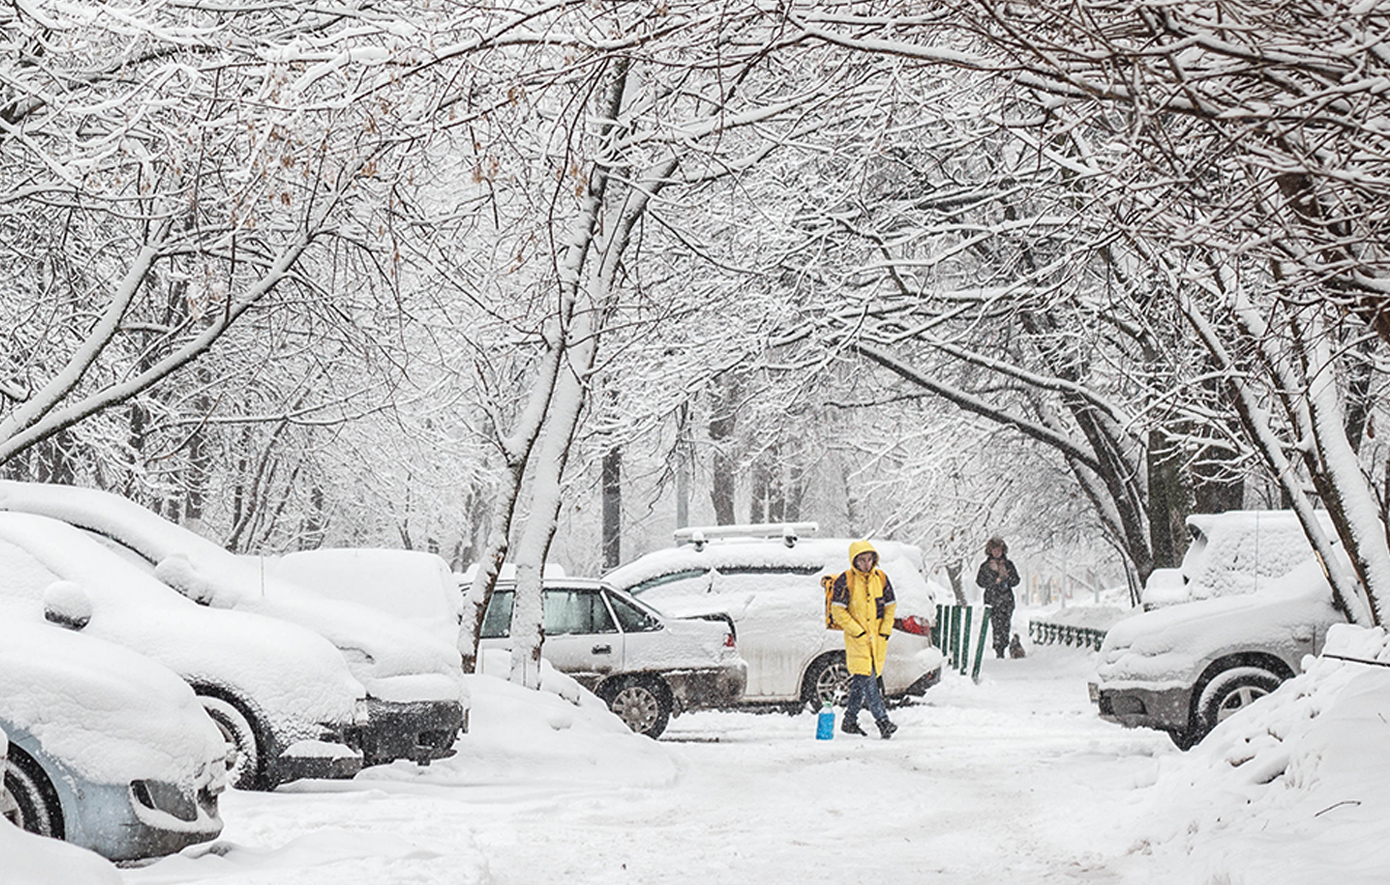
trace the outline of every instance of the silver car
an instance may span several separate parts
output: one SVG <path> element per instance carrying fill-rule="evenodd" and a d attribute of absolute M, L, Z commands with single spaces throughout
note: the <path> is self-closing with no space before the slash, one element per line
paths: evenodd
<path fill-rule="evenodd" d="M 223 736 L 204 712 L 189 686 L 166 668 L 129 650 L 54 625 L 0 618 L 0 727 L 10 738 L 4 778 L 11 801 L 8 816 L 24 830 L 69 841 L 116 861 L 165 855 L 216 837 L 222 830 L 217 798 L 226 785 Z"/>
<path fill-rule="evenodd" d="M 721 620 L 669 618 L 640 601 L 599 581 L 547 578 L 543 587 L 543 658 L 599 696 L 633 731 L 656 739 L 665 729 L 671 716 L 696 708 L 725 706 L 739 701 L 746 683 L 747 666 L 737 652 L 732 626 Z M 499 579 L 486 611 L 480 633 L 480 649 L 507 647 L 514 597 L 514 582 Z"/>

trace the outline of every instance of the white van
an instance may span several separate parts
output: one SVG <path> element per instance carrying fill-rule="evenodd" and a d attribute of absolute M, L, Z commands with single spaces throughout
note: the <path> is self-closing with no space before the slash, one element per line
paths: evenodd
<path fill-rule="evenodd" d="M 817 528 L 813 522 L 787 525 L 747 525 L 681 529 L 677 535 L 678 546 L 648 553 L 606 574 L 604 580 L 675 617 L 726 617 L 735 628 L 738 647 L 749 668 L 743 702 L 820 706 L 826 699 L 839 704 L 847 696 L 849 676 L 845 663 L 843 634 L 826 626 L 822 576 L 839 574 L 849 567 L 849 539 L 805 538 Z M 898 597 L 895 624 L 881 676 L 886 697 L 920 696 L 940 680 L 943 656 L 931 641 L 938 588 L 922 576 L 922 552 L 912 545 L 870 539 Z"/>

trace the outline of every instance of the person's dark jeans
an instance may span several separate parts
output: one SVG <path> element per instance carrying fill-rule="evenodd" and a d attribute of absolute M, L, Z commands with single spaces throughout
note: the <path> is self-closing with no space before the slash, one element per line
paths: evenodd
<path fill-rule="evenodd" d="M 876 722 L 883 722 L 889 718 L 876 677 L 869 675 L 851 674 L 845 716 L 851 721 L 856 720 L 861 706 L 866 706 L 873 716 Z"/>
<path fill-rule="evenodd" d="M 992 639 L 994 648 L 997 654 L 1002 656 L 1008 648 L 1011 638 L 1011 623 L 1013 611 L 1012 607 L 996 607 L 991 610 L 991 624 L 993 635 Z"/>

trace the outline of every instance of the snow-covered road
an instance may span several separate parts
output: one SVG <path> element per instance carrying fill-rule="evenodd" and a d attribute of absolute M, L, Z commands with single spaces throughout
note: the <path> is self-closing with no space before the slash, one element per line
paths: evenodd
<path fill-rule="evenodd" d="M 458 757 L 422 770 L 403 763 L 366 772 L 353 782 L 294 784 L 274 794 L 231 793 L 223 797 L 225 832 L 217 843 L 122 874 L 129 885 L 214 881 L 295 885 L 423 883 L 673 883 L 834 882 L 915 883 L 1157 882 L 1144 847 L 1132 835 L 1142 807 L 1135 788 L 1152 782 L 1158 756 L 1175 752 L 1164 735 L 1123 730 L 1097 719 L 1085 693 L 1091 658 L 1079 650 L 1043 647 L 1022 661 L 987 661 L 981 684 L 951 675 L 923 701 L 894 712 L 901 729 L 892 741 L 839 735 L 831 742 L 815 742 L 812 714 L 699 713 L 677 718 L 660 743 L 599 729 L 557 708 L 537 713 L 503 683 L 475 694 L 474 732 L 462 740 Z M 538 718 L 537 731 L 493 729 L 489 720 Z"/>

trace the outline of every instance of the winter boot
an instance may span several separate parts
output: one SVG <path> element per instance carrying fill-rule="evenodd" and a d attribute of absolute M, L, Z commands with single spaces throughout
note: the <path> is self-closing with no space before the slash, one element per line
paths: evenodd
<path fill-rule="evenodd" d="M 877 723 L 882 739 L 890 739 L 893 734 L 898 730 L 898 727 L 888 719 L 878 720 Z"/>
<path fill-rule="evenodd" d="M 843 720 L 841 726 L 841 731 L 848 734 L 861 735 L 866 734 L 858 723 L 857 719 L 853 719 L 846 716 Z"/>

